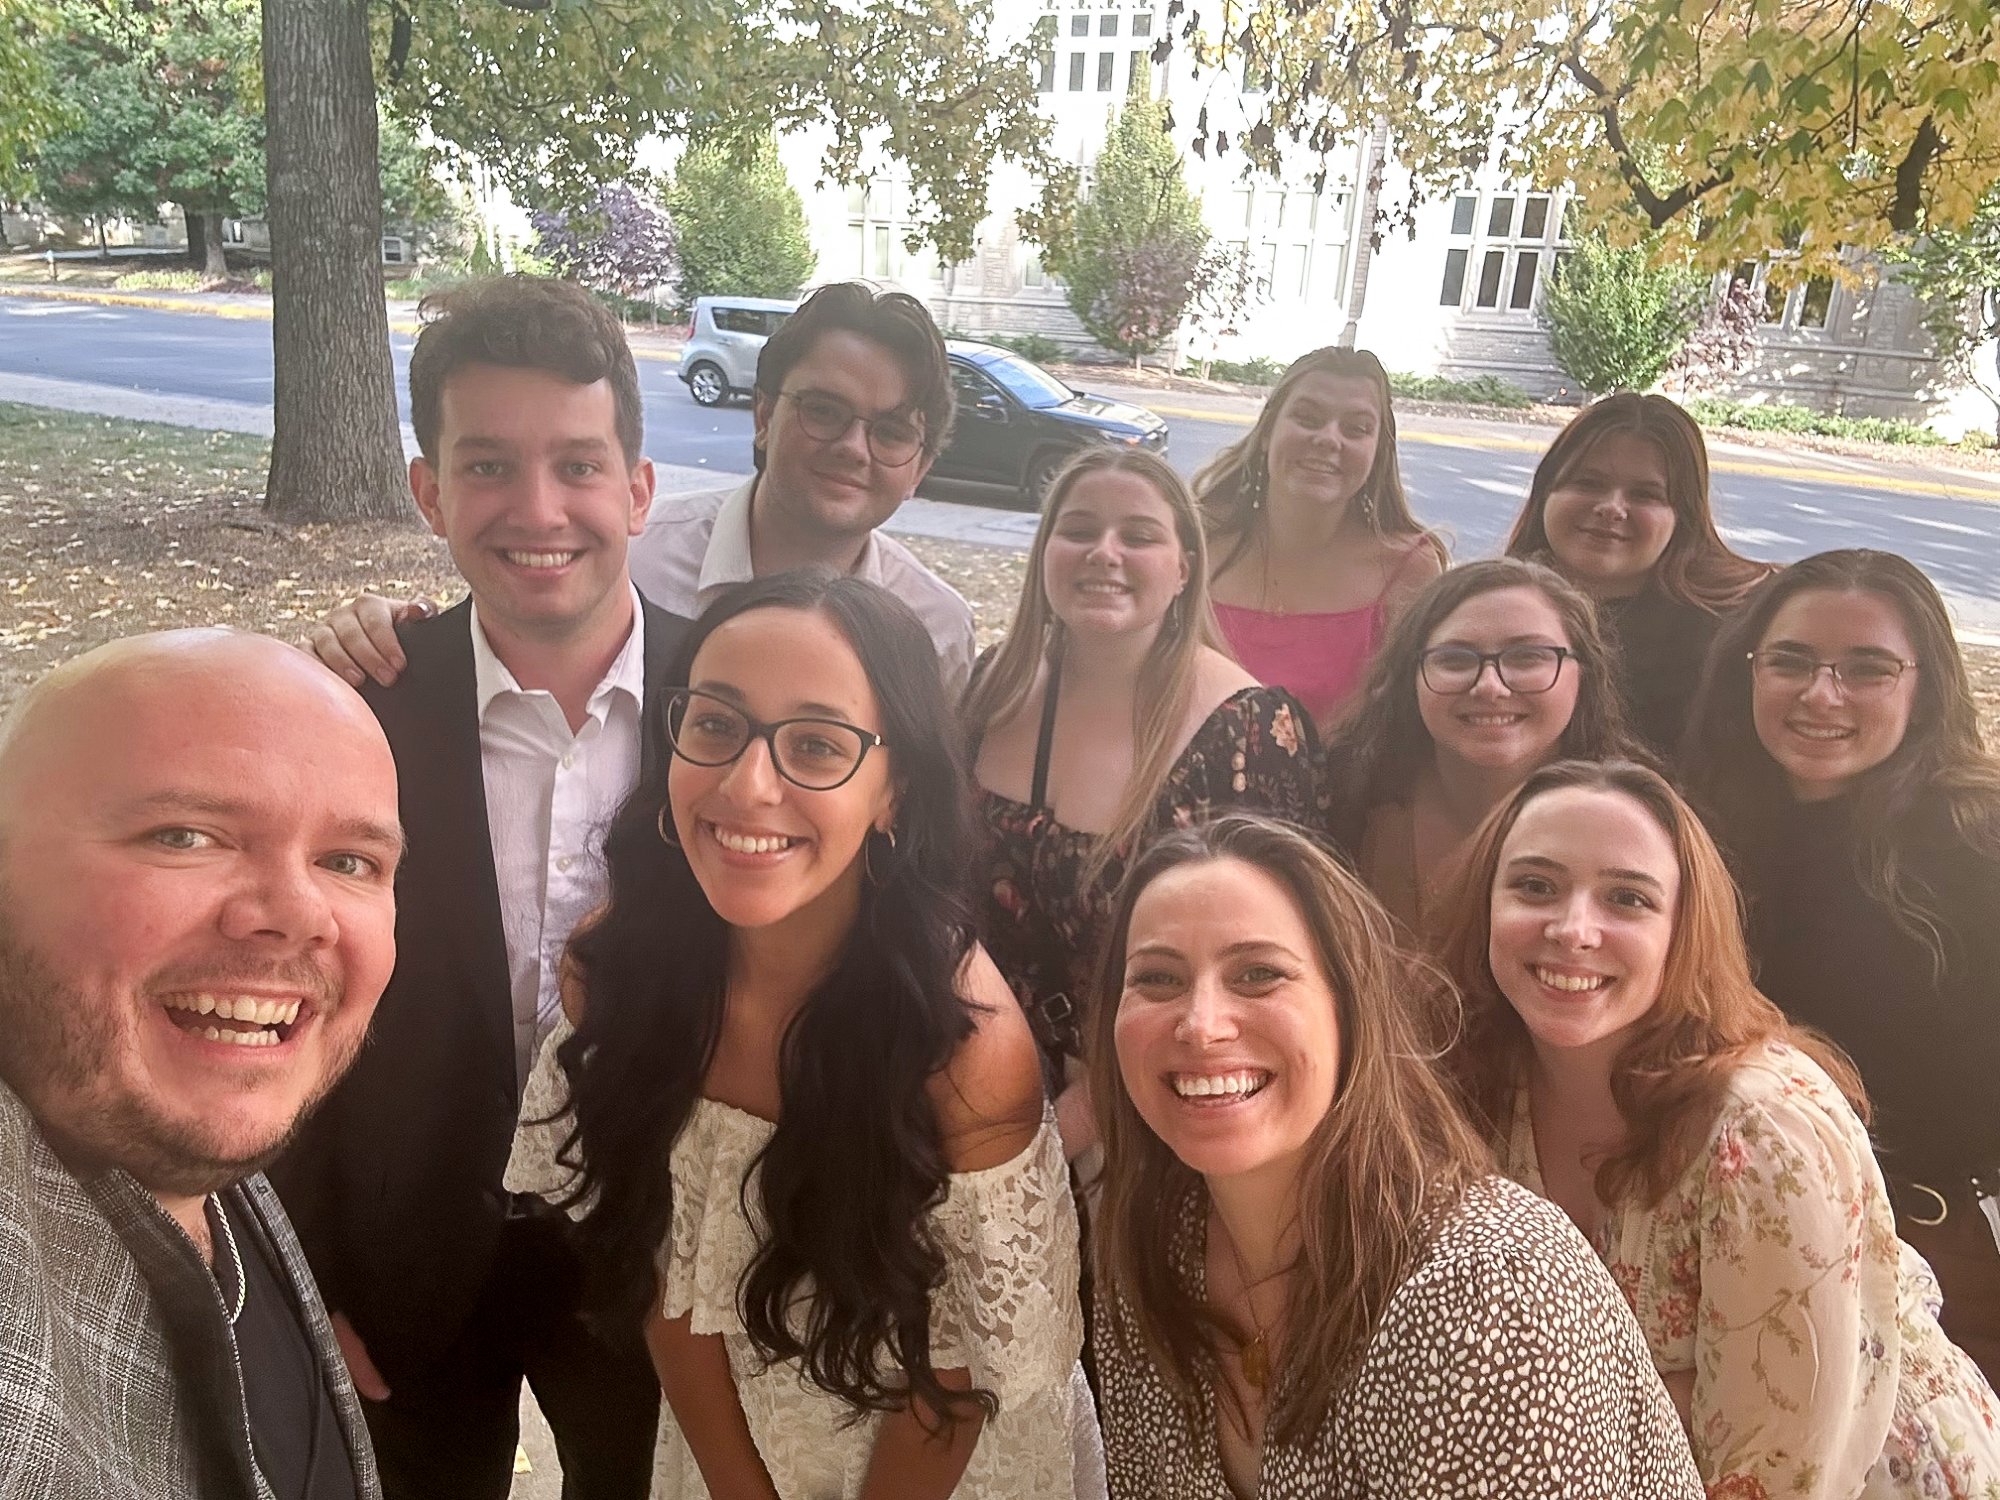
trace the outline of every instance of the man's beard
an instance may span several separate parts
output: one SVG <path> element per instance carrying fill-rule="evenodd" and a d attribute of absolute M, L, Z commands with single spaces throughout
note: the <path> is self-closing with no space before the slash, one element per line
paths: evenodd
<path fill-rule="evenodd" d="M 174 1117 L 151 1100 L 122 1088 L 112 1071 L 121 1033 L 117 1009 L 132 1003 L 123 996 L 89 996 L 62 980 L 41 955 L 19 941 L 0 903 L 0 1077 L 26 1104 L 63 1155 L 80 1165 L 120 1167 L 152 1193 L 195 1198 L 216 1191 L 263 1168 L 282 1153 L 304 1121 L 346 1071 L 363 1038 L 358 1034 L 326 1073 L 279 1138 L 250 1153 L 224 1152 L 201 1121 Z M 322 1025 L 338 1011 L 342 997 L 308 960 L 288 964 L 219 963 L 158 973 L 141 991 L 226 990 L 245 981 L 278 981 L 304 988 Z M 73 1122 L 57 1126 L 41 1105 L 64 1097 L 83 1103 Z"/>

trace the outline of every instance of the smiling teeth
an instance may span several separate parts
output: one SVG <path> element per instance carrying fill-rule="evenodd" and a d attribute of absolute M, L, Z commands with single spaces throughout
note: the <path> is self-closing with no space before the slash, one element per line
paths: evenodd
<path fill-rule="evenodd" d="M 1608 976 L 1599 975 L 1585 976 L 1567 975 L 1535 966 L 1532 971 L 1538 980 L 1554 989 L 1570 992 L 1584 992 L 1596 990 L 1609 983 Z"/>
<path fill-rule="evenodd" d="M 551 569 L 561 567 L 574 560 L 580 553 L 573 551 L 510 551 L 503 554 L 509 562 L 522 567 Z"/>
<path fill-rule="evenodd" d="M 200 1033 L 208 1040 L 240 1046 L 261 1047 L 279 1045 L 281 1040 L 277 1032 L 269 1030 L 251 1031 L 224 1030 L 216 1027 L 207 1027 Z"/>
<path fill-rule="evenodd" d="M 1811 726 L 1799 724 L 1788 725 L 1794 733 L 1804 738 L 1823 741 L 1847 738 L 1852 732 L 1846 728 L 1829 726 Z"/>
<path fill-rule="evenodd" d="M 162 1002 L 169 1008 L 216 1016 L 221 1019 L 254 1023 L 262 1026 L 289 1025 L 296 1022 L 300 1008 L 300 1001 L 261 1000 L 250 996 L 220 996 L 210 993 L 189 993 L 169 996 Z"/>
<path fill-rule="evenodd" d="M 1244 1071 L 1221 1075 L 1174 1075 L 1171 1080 L 1172 1088 L 1180 1097 L 1248 1096 L 1257 1092 L 1268 1082 L 1271 1075 L 1263 1072 Z"/>
<path fill-rule="evenodd" d="M 761 854 L 777 852 L 787 849 L 799 841 L 790 837 L 772 836 L 745 836 L 712 827 L 711 830 L 717 842 L 730 851 L 745 854 Z"/>

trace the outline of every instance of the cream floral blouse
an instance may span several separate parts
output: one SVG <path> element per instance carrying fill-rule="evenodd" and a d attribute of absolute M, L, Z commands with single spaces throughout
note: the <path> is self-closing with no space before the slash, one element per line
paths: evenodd
<path fill-rule="evenodd" d="M 1926 1262 L 1897 1238 L 1884 1182 L 1861 1122 L 1822 1069 L 1796 1048 L 1777 1043 L 1735 1076 L 1707 1145 L 1656 1209 L 1626 1203 L 1609 1214 L 1596 1247 L 1631 1305 L 1663 1376 L 1694 1372 L 1690 1440 L 1711 1500 L 2000 1497 L 2000 1406 L 1973 1362 L 1947 1340 L 1936 1320 L 1941 1294 Z M 1527 1187 L 1543 1190 L 1525 1088 L 1518 1097 L 1503 1145 L 1503 1169 Z"/>

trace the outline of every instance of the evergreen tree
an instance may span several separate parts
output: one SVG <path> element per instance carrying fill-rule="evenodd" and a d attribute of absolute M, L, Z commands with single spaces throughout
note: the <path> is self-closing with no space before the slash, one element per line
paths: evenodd
<path fill-rule="evenodd" d="M 1067 245 L 1048 246 L 1050 267 L 1065 279 L 1069 304 L 1100 345 L 1138 360 L 1173 333 L 1203 280 L 1210 242 L 1199 201 L 1186 186 L 1181 158 L 1168 133 L 1165 103 L 1150 99 L 1136 82 L 1100 155 L 1088 197 L 1076 210 Z"/>
<path fill-rule="evenodd" d="M 817 263 L 807 232 L 802 201 L 787 177 L 773 137 L 767 134 L 744 141 L 706 140 L 689 143 L 664 199 L 677 234 L 681 267 L 679 294 L 684 305 L 709 295 L 792 297 L 813 273 Z"/>

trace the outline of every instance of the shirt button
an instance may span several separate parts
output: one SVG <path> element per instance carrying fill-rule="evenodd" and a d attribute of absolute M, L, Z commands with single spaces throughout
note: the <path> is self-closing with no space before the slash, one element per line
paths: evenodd
<path fill-rule="evenodd" d="M 570 869 L 573 862 L 571 856 L 560 856 L 556 861 L 556 866 L 559 871 L 566 872 Z"/>
<path fill-rule="evenodd" d="M 560 763 L 561 768 L 565 770 L 569 769 L 573 766 L 575 755 L 574 751 L 571 750 L 566 752 L 561 756 Z"/>

